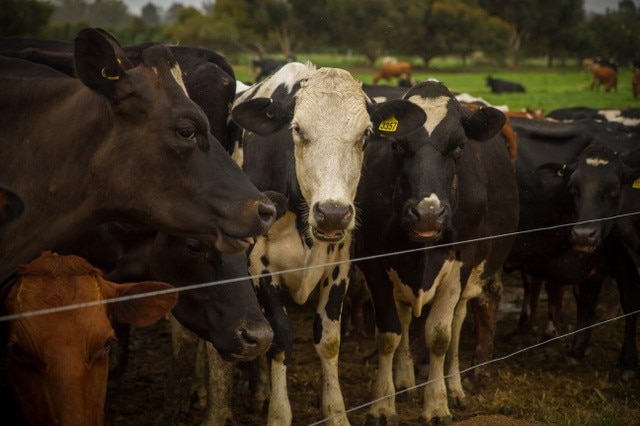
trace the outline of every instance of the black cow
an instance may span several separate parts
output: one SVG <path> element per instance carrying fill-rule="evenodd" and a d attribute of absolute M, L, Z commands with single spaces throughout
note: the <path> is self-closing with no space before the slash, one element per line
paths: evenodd
<path fill-rule="evenodd" d="M 82 230 L 108 220 L 126 216 L 171 233 L 214 243 L 221 251 L 238 251 L 248 247 L 248 238 L 264 232 L 275 218 L 275 208 L 267 198 L 258 192 L 210 134 L 208 122 L 201 110 L 186 95 L 178 79 L 179 67 L 167 47 L 155 46 L 146 50 L 139 65 L 133 68 L 120 48 L 98 31 L 86 29 L 79 33 L 75 43 L 75 67 L 79 78 L 20 79 L 10 74 L 1 74 L 0 115 L 3 167 L 0 171 L 0 179 L 22 196 L 25 206 L 23 215 L 7 227 L 1 236 L 3 264 L 0 277 L 6 278 L 17 265 L 34 257 L 44 248 L 55 247 Z M 37 169 L 39 173 L 24 174 L 24 168 Z M 54 99 L 56 108 L 45 108 Z"/>
<path fill-rule="evenodd" d="M 637 240 L 637 233 L 629 223 L 633 219 L 592 223 L 573 226 L 557 226 L 581 220 L 593 220 L 620 212 L 621 206 L 638 197 L 620 195 L 632 189 L 622 189 L 637 177 L 615 157 L 614 150 L 624 152 L 640 145 L 637 135 L 618 123 L 604 123 L 588 119 L 565 123 L 543 122 L 512 118 L 511 124 L 518 136 L 518 152 L 517 171 L 521 207 L 519 230 L 524 231 L 546 227 L 554 229 L 519 234 L 510 257 L 510 266 L 520 270 L 525 276 L 525 290 L 526 297 L 545 281 L 554 311 L 554 323 L 547 333 L 552 335 L 558 333 L 561 302 L 561 285 L 574 284 L 578 308 L 577 329 L 593 324 L 598 293 L 606 276 L 615 277 L 623 299 L 623 308 L 626 312 L 638 303 L 631 290 L 639 285 L 632 252 L 627 247 L 638 247 L 633 241 L 625 241 L 625 236 Z M 633 370 L 637 362 L 635 352 L 635 337 L 630 338 L 631 330 L 635 336 L 635 318 L 627 318 L 627 331 L 620 361 L 625 370 Z M 583 358 L 589 339 L 589 331 L 576 336 L 570 355 L 577 358 Z M 523 308 L 519 331 L 531 330 L 531 319 L 527 310 Z M 627 229 L 623 232 L 610 232 L 611 229 Z M 605 148 L 599 141 L 610 147 Z M 636 207 L 623 207 L 628 210 Z"/>
<path fill-rule="evenodd" d="M 292 330 L 279 294 L 283 286 L 288 290 L 296 303 L 304 304 L 315 287 L 319 287 L 319 301 L 314 322 L 314 342 L 323 367 L 324 378 L 322 408 L 324 415 L 342 424 L 346 421 L 344 404 L 338 380 L 338 360 L 340 337 L 340 321 L 343 299 L 348 286 L 350 247 L 356 212 L 353 202 L 361 172 L 364 143 L 370 137 L 393 133 L 403 135 L 421 126 L 425 118 L 421 109 L 407 101 L 397 100 L 376 104 L 370 102 L 360 86 L 347 71 L 333 68 L 320 68 L 295 62 L 287 64 L 269 78 L 249 88 L 235 102 L 232 117 L 242 127 L 248 130 L 241 135 L 244 154 L 243 170 L 260 189 L 276 191 L 289 197 L 288 210 L 264 238 L 259 238 L 250 255 L 250 271 L 252 275 L 275 274 L 260 277 L 257 284 L 259 297 L 275 333 L 274 344 L 269 352 L 271 360 L 271 395 L 268 418 L 268 424 L 290 424 L 292 417 L 286 389 L 286 370 L 292 348 Z M 292 269 L 296 271 L 285 274 L 280 273 Z"/>
<path fill-rule="evenodd" d="M 640 129 L 640 108 L 612 109 L 597 109 L 585 107 L 572 107 L 557 109 L 548 113 L 546 117 L 556 120 L 565 121 L 579 120 L 589 118 L 594 120 L 614 122 L 620 123 L 628 127 Z"/>
<path fill-rule="evenodd" d="M 395 388 L 412 387 L 415 383 L 413 364 L 410 356 L 408 331 L 412 316 L 419 317 L 426 305 L 431 305 L 425 324 L 426 343 L 430 353 L 429 381 L 424 390 L 424 408 L 420 419 L 426 423 L 450 419 L 446 388 L 443 379 L 445 354 L 449 362 L 447 383 L 451 397 L 461 404 L 465 397 L 459 374 L 458 351 L 460 331 L 468 300 L 480 296 L 485 284 L 498 285 L 502 264 L 510 250 L 514 237 L 492 238 L 466 244 L 462 241 L 510 233 L 516 230 L 518 210 L 516 180 L 509 152 L 500 131 L 506 119 L 503 113 L 489 106 L 472 112 L 462 106 L 442 83 L 429 81 L 415 85 L 404 97 L 425 111 L 428 119 L 423 127 L 408 135 L 389 136 L 384 143 L 371 143 L 367 146 L 357 204 L 362 213 L 356 237 L 356 258 L 399 252 L 403 254 L 382 257 L 357 263 L 367 278 L 375 311 L 379 365 L 369 414 L 371 423 L 393 424 L 396 413 L 393 395 Z"/>
<path fill-rule="evenodd" d="M 526 90 L 522 84 L 513 82 L 500 79 L 496 79 L 489 76 L 486 79 L 486 85 L 490 87 L 492 93 L 505 93 L 520 92 L 524 93 Z"/>

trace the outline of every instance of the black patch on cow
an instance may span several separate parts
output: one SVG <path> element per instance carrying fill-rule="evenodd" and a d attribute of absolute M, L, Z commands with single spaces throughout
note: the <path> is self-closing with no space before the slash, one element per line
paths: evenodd
<path fill-rule="evenodd" d="M 339 242 L 338 249 L 338 250 L 342 250 L 344 248 L 344 244 L 342 241 L 340 244 Z"/>
<path fill-rule="evenodd" d="M 264 267 L 268 267 L 270 263 L 268 257 L 264 255 L 259 258 L 264 266 Z"/>
<path fill-rule="evenodd" d="M 316 345 L 320 343 L 323 329 L 322 324 L 322 319 L 318 313 L 316 313 L 314 317 L 313 328 L 313 332 L 314 344 L 317 344 Z"/>
<path fill-rule="evenodd" d="M 330 320 L 336 321 L 340 320 L 340 316 L 341 314 L 343 301 L 346 289 L 346 280 L 342 279 L 339 284 L 334 284 L 331 288 L 329 293 L 329 297 L 326 304 L 325 309 L 327 316 Z"/>
<path fill-rule="evenodd" d="M 339 275 L 339 266 L 335 266 L 333 271 L 332 272 L 332 277 L 334 281 L 336 281 Z"/>
<path fill-rule="evenodd" d="M 327 247 L 327 254 L 329 254 L 329 255 L 333 253 L 335 249 L 335 245 L 333 244 L 328 244 Z"/>
<path fill-rule="evenodd" d="M 328 277 L 324 279 L 323 283 L 323 287 L 327 287 L 329 285 L 329 281 Z"/>

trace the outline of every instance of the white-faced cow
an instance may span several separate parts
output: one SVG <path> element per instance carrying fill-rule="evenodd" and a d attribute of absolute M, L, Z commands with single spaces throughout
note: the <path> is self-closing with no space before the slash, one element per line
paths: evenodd
<path fill-rule="evenodd" d="M 25 80 L 0 72 L 0 125 L 1 157 L 5 165 L 0 172 L 0 180 L 21 195 L 25 208 L 21 217 L 5 227 L 0 236 L 0 279 L 4 280 L 17 265 L 33 258 L 41 249 L 54 247 L 81 231 L 106 221 L 126 217 L 173 234 L 209 242 L 222 251 L 237 251 L 246 249 L 255 235 L 264 233 L 275 218 L 275 207 L 265 196 L 259 193 L 210 133 L 208 122 L 201 109 L 186 96 L 179 66 L 166 46 L 154 46 L 144 51 L 139 65 L 133 67 L 117 44 L 98 30 L 84 29 L 77 36 L 74 45 L 75 69 L 79 79 L 49 78 Z M 39 170 L 26 174 L 25 170 Z"/>
<path fill-rule="evenodd" d="M 170 285 L 157 282 L 115 284 L 105 279 L 100 271 L 78 256 L 62 256 L 49 252 L 45 252 L 35 260 L 18 268 L 17 280 L 4 304 L 8 313 L 16 315 L 76 304 L 106 302 L 82 308 L 19 318 L 11 320 L 7 353 L 7 371 L 26 425 L 99 426 L 103 424 L 110 348 L 116 340 L 109 321 L 109 315 L 141 327 L 151 325 L 167 314 L 176 303 L 177 294 L 160 292 L 172 289 Z M 107 304 L 108 299 L 139 295 L 150 292 L 161 293 Z"/>
<path fill-rule="evenodd" d="M 255 275 L 277 273 L 259 278 L 258 295 L 276 335 L 271 350 L 271 395 L 268 421 L 270 425 L 291 424 L 292 416 L 287 394 L 286 373 L 292 346 L 291 326 L 279 296 L 280 288 L 288 289 L 296 303 L 303 304 L 319 284 L 319 300 L 314 321 L 314 342 L 321 361 L 324 376 L 322 410 L 332 424 L 344 424 L 348 422 L 338 379 L 338 357 L 340 345 L 340 321 L 343 298 L 348 286 L 350 246 L 357 213 L 353 203 L 361 173 L 364 145 L 367 138 L 391 132 L 403 135 L 421 126 L 425 119 L 423 111 L 408 101 L 398 100 L 377 104 L 370 103 L 360 86 L 347 71 L 333 68 L 316 68 L 309 64 L 289 63 L 268 78 L 246 90 L 235 102 L 232 117 L 245 131 L 242 136 L 244 155 L 243 169 L 260 190 L 275 190 L 289 197 L 289 209 L 264 238 L 260 238 L 250 254 L 250 272 Z M 277 274 L 294 268 L 298 270 L 285 274 Z"/>
<path fill-rule="evenodd" d="M 485 285 L 500 286 L 500 271 L 513 241 L 512 237 L 490 238 L 516 231 L 518 208 L 515 176 L 506 141 L 500 132 L 505 122 L 505 114 L 489 106 L 472 112 L 462 106 L 442 83 L 429 81 L 415 85 L 403 98 L 422 108 L 428 117 L 423 127 L 407 135 L 390 135 L 384 143 L 376 142 L 367 146 L 357 204 L 362 211 L 362 224 L 356 234 L 356 257 L 377 256 L 374 260 L 360 261 L 358 265 L 365 274 L 374 305 L 376 324 L 376 342 L 379 358 L 369 417 L 370 424 L 392 424 L 397 418 L 393 388 L 407 388 L 415 385 L 413 363 L 410 355 L 408 331 L 412 316 L 419 317 L 426 305 L 431 305 L 423 331 L 430 354 L 429 383 L 425 386 L 422 419 L 426 423 L 444 421 L 451 418 L 444 379 L 446 354 L 449 366 L 447 373 L 454 375 L 448 380 L 449 394 L 460 404 L 465 398 L 458 367 L 458 343 L 468 300 L 480 296 Z M 481 241 L 465 243 L 479 237 Z"/>

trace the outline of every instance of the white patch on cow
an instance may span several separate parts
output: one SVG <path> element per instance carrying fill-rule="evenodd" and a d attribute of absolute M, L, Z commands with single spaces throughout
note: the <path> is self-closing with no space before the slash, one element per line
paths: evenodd
<path fill-rule="evenodd" d="M 315 66 L 310 63 L 303 64 L 298 62 L 292 62 L 286 64 L 275 73 L 268 78 L 251 86 L 238 97 L 234 103 L 236 105 L 248 99 L 259 97 L 271 97 L 272 95 L 279 86 L 284 86 L 289 94 L 292 91 L 295 84 L 299 81 L 307 77 L 315 72 Z"/>
<path fill-rule="evenodd" d="M 590 166 L 596 167 L 605 165 L 609 164 L 609 161 L 605 159 L 596 158 L 590 157 L 592 158 L 587 158 L 585 159 L 585 163 Z"/>
<path fill-rule="evenodd" d="M 236 96 L 244 92 L 250 88 L 253 86 L 247 85 L 241 81 L 237 80 L 236 81 L 236 90 L 235 92 Z"/>
<path fill-rule="evenodd" d="M 171 73 L 174 78 L 178 84 L 183 90 L 185 94 L 185 95 L 189 96 L 188 92 L 183 80 L 182 76 L 182 72 L 180 66 L 177 64 L 172 67 L 171 68 Z"/>
<path fill-rule="evenodd" d="M 618 122 L 626 126 L 633 127 L 640 125 L 640 118 L 636 118 L 622 117 L 622 110 L 599 110 L 598 113 L 604 116 L 608 121 L 613 122 Z"/>
<path fill-rule="evenodd" d="M 414 95 L 408 100 L 421 107 L 426 112 L 427 118 L 424 127 L 429 135 L 430 135 L 440 122 L 444 119 L 448 112 L 448 108 L 447 108 L 450 98 L 445 96 L 434 98 L 424 98 L 418 95 Z"/>
<path fill-rule="evenodd" d="M 378 96 L 371 98 L 371 99 L 377 103 L 382 103 L 387 101 L 388 99 L 387 97 L 383 96 Z"/>
<path fill-rule="evenodd" d="M 423 207 L 427 209 L 436 209 L 440 207 L 441 203 L 438 197 L 435 193 L 434 193 L 427 197 L 423 198 L 419 203 L 419 207 Z"/>

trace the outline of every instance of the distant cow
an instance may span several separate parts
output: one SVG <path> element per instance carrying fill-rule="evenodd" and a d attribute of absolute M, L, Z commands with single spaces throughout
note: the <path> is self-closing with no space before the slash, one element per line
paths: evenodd
<path fill-rule="evenodd" d="M 35 315 L 11 320 L 7 357 L 7 371 L 26 425 L 39 425 L 98 426 L 103 424 L 110 348 L 115 342 L 114 332 L 109 321 L 109 316 L 139 326 L 149 326 L 167 314 L 176 303 L 177 292 L 143 297 L 137 297 L 109 304 L 101 303 L 91 306 L 42 315 Z M 31 263 L 18 267 L 17 280 L 5 302 L 7 312 L 14 315 L 78 304 L 105 302 L 112 299 L 172 289 L 170 285 L 158 282 L 146 282 L 126 284 L 116 284 L 106 280 L 100 271 L 78 256 L 61 256 L 51 252 L 45 252 Z"/>
<path fill-rule="evenodd" d="M 259 193 L 210 133 L 208 120 L 198 106 L 186 96 L 179 66 L 168 48 L 161 45 L 148 48 L 141 54 L 141 63 L 134 68 L 118 45 L 99 31 L 84 28 L 77 36 L 74 47 L 76 78 L 36 78 L 25 80 L 0 70 L 0 155 L 3 165 L 0 171 L 0 181 L 19 194 L 25 205 L 24 214 L 6 227 L 0 238 L 1 257 L 0 280 L 5 280 L 18 264 L 31 260 L 43 249 L 55 247 L 76 234 L 100 223 L 125 216 L 171 233 L 208 241 L 222 251 L 238 251 L 247 248 L 255 235 L 264 233 L 275 217 L 275 208 L 266 196 Z M 39 172 L 25 175 L 24 164 Z"/>
<path fill-rule="evenodd" d="M 590 68 L 592 75 L 592 80 L 590 86 L 591 89 L 597 89 L 601 86 L 605 87 L 604 88 L 605 92 L 609 92 L 612 88 L 617 90 L 617 82 L 618 78 L 616 69 L 610 66 L 606 65 L 602 65 L 594 61 Z"/>
<path fill-rule="evenodd" d="M 259 82 L 274 73 L 289 62 L 285 60 L 279 60 L 268 58 L 255 58 L 252 62 L 255 78 L 255 82 Z"/>
<path fill-rule="evenodd" d="M 259 299 L 274 330 L 274 342 L 269 352 L 271 369 L 271 398 L 269 402 L 268 424 L 286 425 L 291 423 L 292 417 L 286 386 L 286 373 L 292 350 L 292 330 L 280 295 L 281 289 L 287 289 L 296 303 L 304 304 L 316 287 L 320 294 L 313 327 L 313 339 L 323 370 L 322 410 L 325 417 L 335 416 L 335 424 L 346 424 L 345 408 L 338 377 L 338 361 L 343 298 L 349 283 L 349 264 L 352 234 L 356 221 L 355 195 L 361 172 L 364 146 L 368 140 L 396 134 L 404 135 L 420 127 L 425 119 L 424 111 L 404 99 L 375 104 L 369 100 L 358 83 L 347 71 L 335 68 L 320 68 L 295 62 L 286 65 L 266 80 L 252 86 L 236 100 L 232 113 L 233 120 L 245 130 L 241 136 L 244 153 L 243 170 L 260 189 L 276 191 L 288 197 L 288 210 L 274 225 L 266 236 L 259 238 L 250 255 L 250 273 L 256 277 Z M 285 274 L 279 273 L 291 269 L 296 271 Z"/>
<path fill-rule="evenodd" d="M 397 77 L 401 78 L 401 81 L 411 81 L 412 67 L 409 62 L 399 62 L 392 58 L 386 58 L 383 62 L 382 66 L 373 77 L 373 84 L 377 84 L 379 80 L 383 78 L 389 80 L 393 77 Z"/>
<path fill-rule="evenodd" d="M 500 79 L 496 79 L 488 76 L 486 80 L 486 84 L 490 87 L 492 93 L 508 93 L 519 92 L 523 93 L 526 91 L 523 85 L 513 82 Z"/>

